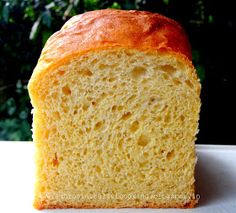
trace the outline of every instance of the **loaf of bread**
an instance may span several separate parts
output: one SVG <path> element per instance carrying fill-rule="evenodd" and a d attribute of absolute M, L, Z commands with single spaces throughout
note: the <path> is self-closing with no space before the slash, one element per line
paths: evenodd
<path fill-rule="evenodd" d="M 36 209 L 59 208 L 111 208 L 130 207 L 139 208 L 143 207 L 158 208 L 166 207 L 191 208 L 196 204 L 194 185 L 194 172 L 196 159 L 194 142 L 198 131 L 198 125 L 200 105 L 200 84 L 195 70 L 191 62 L 191 50 L 186 34 L 180 25 L 174 21 L 158 14 L 140 11 L 127 11 L 107 9 L 89 12 L 73 17 L 57 32 L 50 37 L 42 51 L 40 58 L 29 82 L 28 88 L 33 108 L 33 139 L 36 150 L 36 176 L 34 205 Z"/>

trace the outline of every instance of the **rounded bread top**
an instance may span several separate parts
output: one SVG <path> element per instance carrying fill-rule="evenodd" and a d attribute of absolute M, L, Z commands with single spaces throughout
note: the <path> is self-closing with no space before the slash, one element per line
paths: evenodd
<path fill-rule="evenodd" d="M 154 50 L 165 51 L 171 51 L 191 60 L 191 48 L 186 34 L 183 28 L 178 23 L 173 20 L 158 14 L 144 11 L 106 9 L 88 12 L 73 17 L 67 21 L 61 29 L 50 37 L 42 51 L 41 55 L 32 77 L 35 77 L 35 74 L 44 73 L 44 71 L 63 63 L 68 59 L 76 55 L 80 55 L 88 51 L 118 47 L 133 49 L 147 50 L 156 51 Z"/>

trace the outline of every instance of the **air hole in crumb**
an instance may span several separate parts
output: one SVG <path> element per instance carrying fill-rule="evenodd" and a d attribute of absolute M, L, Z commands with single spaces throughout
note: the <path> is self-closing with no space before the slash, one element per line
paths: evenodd
<path fill-rule="evenodd" d="M 163 111 L 167 111 L 168 107 L 168 105 L 165 105 L 162 110 Z"/>
<path fill-rule="evenodd" d="M 90 63 L 92 64 L 96 64 L 98 61 L 98 59 L 97 58 L 93 59 Z"/>
<path fill-rule="evenodd" d="M 162 140 L 166 141 L 170 138 L 169 137 L 168 135 L 164 135 L 163 137 L 162 135 Z"/>
<path fill-rule="evenodd" d="M 164 119 L 165 124 L 166 123 L 169 123 L 171 119 L 170 115 L 171 114 L 167 113 Z"/>
<path fill-rule="evenodd" d="M 151 99 L 150 97 L 150 102 L 154 102 L 156 100 L 153 96 Z"/>
<path fill-rule="evenodd" d="M 160 151 L 161 154 L 164 154 L 165 152 L 164 148 L 163 150 L 162 148 Z"/>
<path fill-rule="evenodd" d="M 63 105 L 67 105 L 66 104 L 68 100 L 66 96 L 62 96 L 61 98 L 62 102 L 61 104 Z"/>
<path fill-rule="evenodd" d="M 57 130 L 56 126 L 55 128 L 54 126 L 51 130 L 52 133 L 55 134 Z"/>
<path fill-rule="evenodd" d="M 66 113 L 69 111 L 69 107 L 64 105 L 63 104 L 62 108 L 65 114 Z"/>
<path fill-rule="evenodd" d="M 58 95 L 56 92 L 54 93 L 52 93 L 52 97 L 53 99 L 57 99 Z"/>
<path fill-rule="evenodd" d="M 169 65 L 164 65 L 160 67 L 161 70 L 169 74 L 173 74 L 176 70 L 173 66 Z"/>
<path fill-rule="evenodd" d="M 117 109 L 119 111 L 123 110 L 124 107 L 122 106 L 118 106 Z"/>
<path fill-rule="evenodd" d="M 46 94 L 39 94 L 41 95 L 41 99 L 44 101 L 46 97 Z"/>
<path fill-rule="evenodd" d="M 190 80 L 186 80 L 185 83 L 191 88 L 193 88 L 193 85 Z"/>
<path fill-rule="evenodd" d="M 183 63 L 178 61 L 177 64 L 179 70 L 184 70 L 185 68 L 185 67 Z"/>
<path fill-rule="evenodd" d="M 127 102 L 132 102 L 136 97 L 136 95 L 134 95 L 130 96 L 127 100 Z"/>
<path fill-rule="evenodd" d="M 173 79 L 174 84 L 178 86 L 179 85 L 181 84 L 181 81 L 180 81 L 176 78 Z"/>
<path fill-rule="evenodd" d="M 162 120 L 161 116 L 157 116 L 156 119 L 157 122 L 160 122 Z"/>
<path fill-rule="evenodd" d="M 62 92 L 66 95 L 71 95 L 71 91 L 69 87 L 68 86 L 64 86 L 62 89 Z"/>
<path fill-rule="evenodd" d="M 55 120 L 59 120 L 61 117 L 60 118 L 60 113 L 58 111 L 54 111 L 56 112 L 53 112 L 53 117 Z"/>
<path fill-rule="evenodd" d="M 87 104 L 83 104 L 82 109 L 85 111 L 87 111 L 89 107 L 89 105 Z"/>
<path fill-rule="evenodd" d="M 117 167 L 115 168 L 116 172 L 120 172 L 121 171 L 120 167 Z"/>
<path fill-rule="evenodd" d="M 88 76 L 88 77 L 93 75 L 93 73 L 88 69 L 83 69 L 85 70 L 80 70 L 79 73 L 80 74 L 83 76 Z"/>
<path fill-rule="evenodd" d="M 87 126 L 86 131 L 88 134 L 91 130 L 91 128 L 89 127 L 88 128 Z"/>
<path fill-rule="evenodd" d="M 112 88 L 112 89 L 116 90 L 114 89 L 117 89 L 117 85 L 113 85 Z"/>
<path fill-rule="evenodd" d="M 126 139 L 128 143 L 129 142 L 133 140 L 132 139 L 130 137 Z"/>
<path fill-rule="evenodd" d="M 40 192 L 45 192 L 45 190 L 46 190 L 44 186 L 41 186 L 40 188 Z"/>
<path fill-rule="evenodd" d="M 98 105 L 97 104 L 97 102 L 93 101 L 90 103 L 94 106 Z"/>
<path fill-rule="evenodd" d="M 109 68 L 113 69 L 119 66 L 118 64 L 113 64 L 108 66 L 111 67 Z"/>
<path fill-rule="evenodd" d="M 141 83 L 145 85 L 146 84 L 149 82 L 149 79 L 142 79 Z"/>
<path fill-rule="evenodd" d="M 147 116 L 146 115 L 142 115 L 140 118 L 141 121 L 145 121 L 147 118 Z"/>
<path fill-rule="evenodd" d="M 145 147 L 149 142 L 149 138 L 147 136 L 143 135 L 142 134 L 139 138 L 137 144 L 138 142 L 138 145 Z"/>
<path fill-rule="evenodd" d="M 107 95 L 107 94 L 103 92 L 100 96 L 101 99 L 105 98 Z"/>
<path fill-rule="evenodd" d="M 44 135 L 46 140 L 47 139 L 49 138 L 49 130 L 45 130 Z"/>
<path fill-rule="evenodd" d="M 146 175 L 145 177 L 145 174 L 141 173 L 140 175 L 141 179 L 145 179 Z"/>
<path fill-rule="evenodd" d="M 153 104 L 156 100 L 156 98 L 152 97 L 149 99 L 148 105 L 149 105 Z"/>
<path fill-rule="evenodd" d="M 98 130 L 102 128 L 104 122 L 102 121 L 100 121 L 96 123 L 94 127 L 94 130 Z"/>
<path fill-rule="evenodd" d="M 87 153 L 87 149 L 86 147 L 83 151 L 83 155 L 86 155 Z"/>
<path fill-rule="evenodd" d="M 78 106 L 75 106 L 74 109 L 73 113 L 75 116 L 78 112 Z"/>
<path fill-rule="evenodd" d="M 120 140 L 118 143 L 118 147 L 121 151 L 122 150 L 123 144 L 123 140 Z"/>
<path fill-rule="evenodd" d="M 175 154 L 173 149 L 172 151 L 168 152 L 166 156 L 167 158 L 167 160 L 171 160 L 174 156 Z"/>
<path fill-rule="evenodd" d="M 139 122 L 138 121 L 134 121 L 131 125 L 130 128 L 131 132 L 136 132 L 139 127 Z"/>
<path fill-rule="evenodd" d="M 131 72 L 133 78 L 139 78 L 144 75 L 145 75 L 146 71 L 147 70 L 143 67 L 137 66 L 139 67 L 135 67 Z"/>
<path fill-rule="evenodd" d="M 101 168 L 99 166 L 95 166 L 95 170 L 97 173 L 101 173 Z"/>
<path fill-rule="evenodd" d="M 58 74 L 61 76 L 65 74 L 65 71 L 58 71 Z"/>
<path fill-rule="evenodd" d="M 116 80 L 114 79 L 116 78 L 112 77 L 107 80 L 110 82 L 114 82 Z"/>
<path fill-rule="evenodd" d="M 112 106 L 111 110 L 114 112 L 117 108 L 117 106 L 115 105 L 113 106 Z"/>
<path fill-rule="evenodd" d="M 131 115 L 131 112 L 128 112 L 124 114 L 123 115 L 121 119 L 126 120 L 131 117 L 132 113 Z"/>
<path fill-rule="evenodd" d="M 165 80 L 169 80 L 170 77 L 168 77 L 170 76 L 164 73 L 162 75 Z"/>
<path fill-rule="evenodd" d="M 53 83 L 54 86 L 57 86 L 59 82 L 57 81 L 59 80 L 55 80 Z"/>
<path fill-rule="evenodd" d="M 143 155 L 145 158 L 149 156 L 150 155 L 146 152 L 144 152 Z"/>
<path fill-rule="evenodd" d="M 110 65 L 104 64 L 100 64 L 99 67 L 99 69 L 107 69 L 109 66 Z"/>
<path fill-rule="evenodd" d="M 97 152 L 97 155 L 101 155 L 102 153 L 103 152 L 99 149 L 95 152 Z"/>
<path fill-rule="evenodd" d="M 53 166 L 58 166 L 59 165 L 58 156 L 57 158 L 57 153 L 54 154 L 53 162 Z"/>
<path fill-rule="evenodd" d="M 181 114 L 180 119 L 182 122 L 185 120 L 185 116 L 183 115 L 182 116 Z"/>
<path fill-rule="evenodd" d="M 142 169 L 144 167 L 149 163 L 147 161 L 143 162 L 140 162 L 139 165 Z"/>

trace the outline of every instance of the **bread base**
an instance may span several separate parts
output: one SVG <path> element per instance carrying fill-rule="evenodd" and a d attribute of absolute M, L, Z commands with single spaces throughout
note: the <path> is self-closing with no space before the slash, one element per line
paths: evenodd
<path fill-rule="evenodd" d="M 45 205 L 44 202 L 36 202 L 34 203 L 34 207 L 39 210 L 46 209 L 61 209 L 68 208 L 87 209 L 106 208 L 184 208 L 182 209 L 193 208 L 198 202 L 198 200 L 196 199 L 192 199 L 191 201 L 185 204 L 179 203 L 181 204 L 172 204 L 174 205 L 169 204 L 161 205 L 153 203 L 148 202 L 144 205 L 128 206 L 130 205 L 121 206 L 117 205 L 99 205 L 83 203 L 79 204 L 58 205 Z"/>

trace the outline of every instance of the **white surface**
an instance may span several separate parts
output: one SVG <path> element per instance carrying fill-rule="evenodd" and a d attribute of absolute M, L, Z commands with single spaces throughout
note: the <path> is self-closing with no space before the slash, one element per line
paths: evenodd
<path fill-rule="evenodd" d="M 37 211 L 32 207 L 33 185 L 33 144 L 28 142 L 0 142 L 0 212 L 4 213 L 13 212 L 27 213 L 31 212 L 46 213 L 75 213 L 79 212 L 86 213 L 102 213 L 100 212 L 108 213 L 112 212 L 121 213 L 126 213 L 130 212 L 139 213 L 143 212 L 148 213 L 176 213 L 180 212 L 197 213 L 212 213 L 210 212 L 219 213 L 236 213 L 236 146 L 227 146 L 197 145 L 197 151 L 198 159 L 196 172 L 197 180 L 197 193 L 201 196 L 198 207 L 191 209 L 89 209 L 85 210 L 77 209 L 49 210 Z"/>

